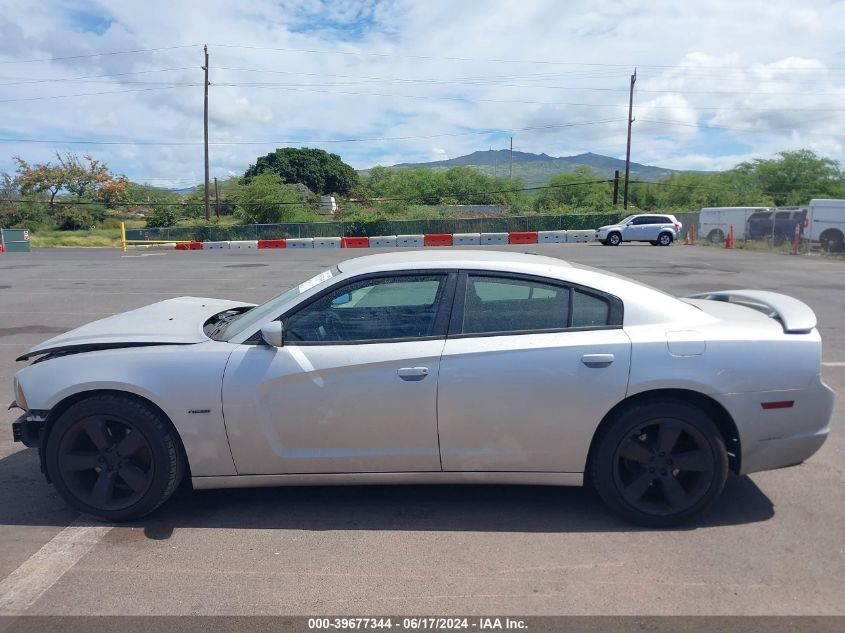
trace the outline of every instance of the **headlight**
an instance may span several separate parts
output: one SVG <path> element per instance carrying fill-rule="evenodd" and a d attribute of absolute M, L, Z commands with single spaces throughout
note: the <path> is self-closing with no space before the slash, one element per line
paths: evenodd
<path fill-rule="evenodd" d="M 17 404 L 21 409 L 28 410 L 29 408 L 21 385 L 16 377 L 14 379 L 14 392 L 15 400 Z"/>

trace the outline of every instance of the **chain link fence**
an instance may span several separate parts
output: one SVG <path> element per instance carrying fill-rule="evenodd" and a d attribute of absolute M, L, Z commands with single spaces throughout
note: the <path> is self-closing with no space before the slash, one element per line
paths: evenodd
<path fill-rule="evenodd" d="M 630 213 L 604 213 L 448 218 L 410 220 L 345 221 L 219 226 L 212 225 L 134 229 L 126 229 L 128 240 L 220 241 L 328 237 L 364 237 L 395 235 L 516 232 L 521 231 L 570 230 L 592 229 L 617 222 Z M 807 208 L 752 208 L 704 209 L 692 212 L 674 212 L 675 217 L 683 224 L 681 241 L 693 236 L 696 243 L 723 247 L 733 229 L 733 247 L 788 252 L 794 251 L 796 229 L 798 250 L 804 252 L 820 247 L 830 250 L 817 235 L 811 243 Z"/>

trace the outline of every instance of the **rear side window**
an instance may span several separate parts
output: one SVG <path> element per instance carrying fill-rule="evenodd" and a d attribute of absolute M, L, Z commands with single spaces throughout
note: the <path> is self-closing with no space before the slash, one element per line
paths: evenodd
<path fill-rule="evenodd" d="M 763 211 L 759 211 L 754 213 L 750 216 L 750 219 L 755 220 L 767 219 L 771 218 L 771 212 Z"/>
<path fill-rule="evenodd" d="M 579 290 L 573 290 L 573 297 L 572 322 L 571 327 L 597 327 L 609 325 L 610 313 L 610 305 L 609 301 L 601 297 L 586 293 Z"/>
<path fill-rule="evenodd" d="M 621 325 L 621 301 L 614 299 L 619 305 L 615 311 L 611 298 L 567 286 L 530 279 L 492 276 L 469 273 L 467 280 L 460 333 L 465 334 L 486 334 L 559 330 L 571 328 L 594 328 Z"/>
<path fill-rule="evenodd" d="M 775 218 L 779 220 L 784 219 L 789 219 L 791 215 L 789 211 L 780 211 L 782 212 L 777 212 Z"/>
<path fill-rule="evenodd" d="M 528 280 L 469 275 L 467 282 L 462 329 L 462 333 L 481 333 L 559 329 L 568 327 L 570 293 L 568 288 Z"/>

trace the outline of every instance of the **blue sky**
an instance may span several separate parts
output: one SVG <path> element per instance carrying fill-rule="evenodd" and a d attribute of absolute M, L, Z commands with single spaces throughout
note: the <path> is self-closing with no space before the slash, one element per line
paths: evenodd
<path fill-rule="evenodd" d="M 628 81 L 634 64 L 638 67 L 632 160 L 679 169 L 724 169 L 749 158 L 772 156 L 778 151 L 806 147 L 842 161 L 845 157 L 845 47 L 840 40 L 845 3 L 745 0 L 741 2 L 606 1 L 404 0 L 254 0 L 248 4 L 209 0 L 203 3 L 146 1 L 24 3 L 0 0 L 0 170 L 12 171 L 14 154 L 32 161 L 48 160 L 58 152 L 90 153 L 133 179 L 176 188 L 202 179 L 202 43 L 208 44 L 211 58 L 210 124 L 212 176 L 240 175 L 256 157 L 284 144 L 317 146 L 339 154 L 355 167 L 444 159 L 482 149 L 506 147 L 512 134 L 515 149 L 559 156 L 589 151 L 624 157 Z"/>

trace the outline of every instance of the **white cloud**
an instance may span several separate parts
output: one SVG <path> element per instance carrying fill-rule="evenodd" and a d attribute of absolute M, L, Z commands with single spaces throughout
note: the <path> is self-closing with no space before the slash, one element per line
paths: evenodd
<path fill-rule="evenodd" d="M 513 130 L 515 149 L 560 155 L 589 151 L 624 156 L 629 74 L 638 65 L 633 160 L 677 168 L 725 168 L 749 157 L 769 154 L 803 146 L 845 160 L 845 62 L 838 25 L 845 19 L 845 5 L 814 0 L 797 7 L 790 1 L 700 2 L 579 0 L 562 5 L 558 0 L 510 1 L 255 0 L 248 5 L 217 0 L 202 3 L 147 1 L 32 3 L 0 0 L 0 63 L 0 79 L 3 100 L 65 94 L 143 90 L 54 100 L 0 102 L 0 138 L 198 142 L 202 141 L 202 42 L 208 43 L 211 57 L 210 121 L 212 141 L 294 141 L 389 137 L 415 137 L 354 143 L 315 143 L 359 167 L 451 157 L 490 147 L 507 147 L 509 134 L 466 134 L 490 129 Z M 12 154 L 43 161 L 57 150 L 89 151 L 131 177 L 193 182 L 202 178 L 202 145 L 72 146 L 2 142 L 0 169 L 11 169 Z M 275 146 L 212 145 L 212 175 L 235 175 Z M 156 52 L 80 57 L 99 51 L 120 51 L 165 47 Z M 79 78 L 86 80 L 20 84 L 30 79 Z M 51 62 L 20 63 L 48 57 L 75 57 Z M 94 79 L 90 75 L 140 73 Z"/>

